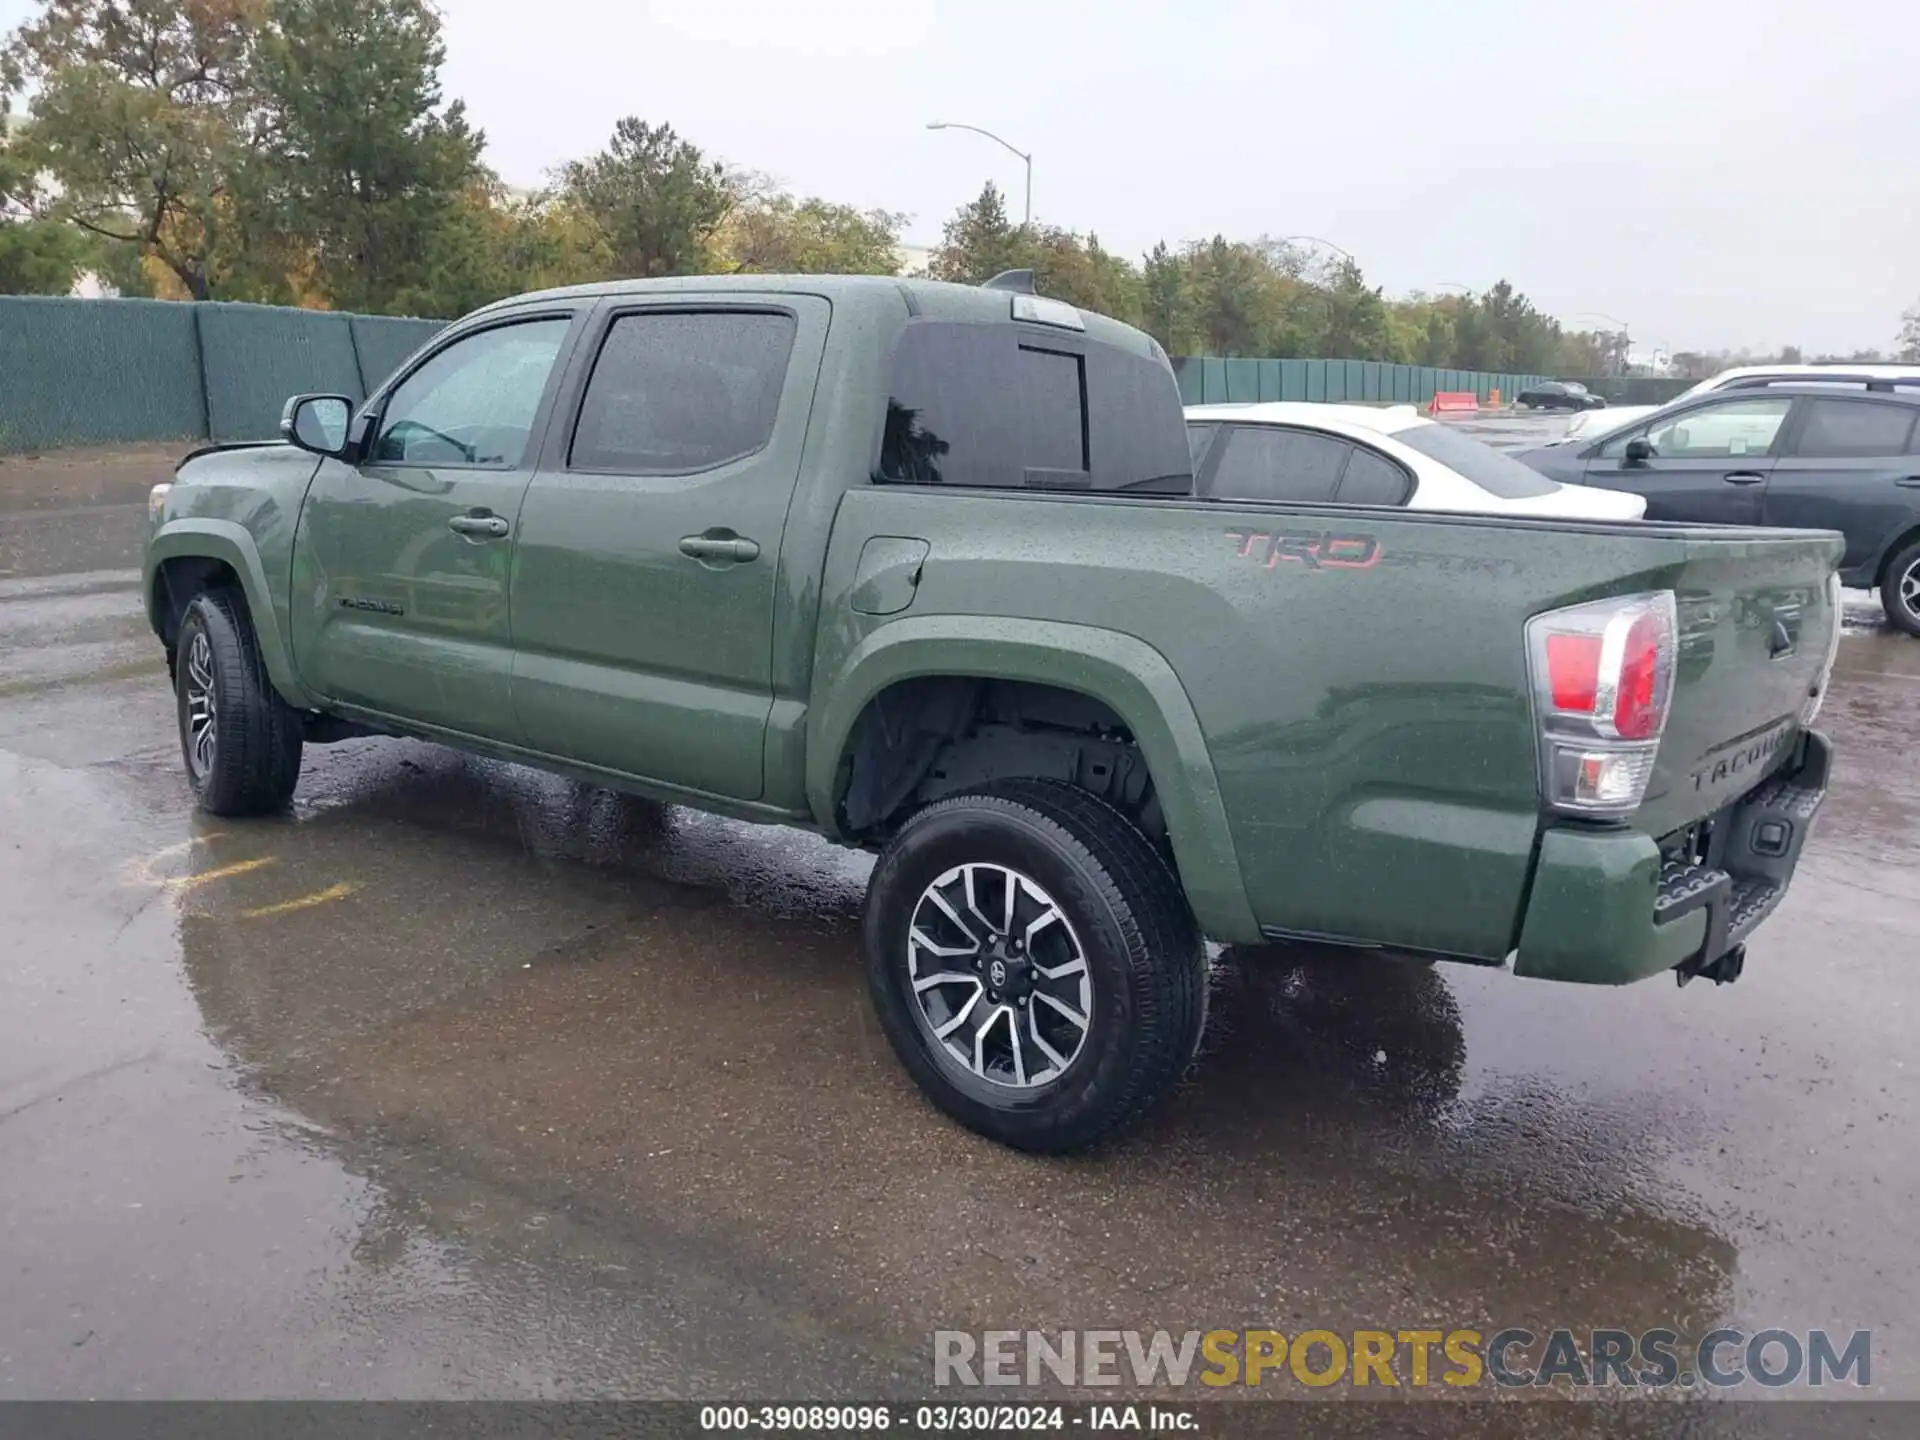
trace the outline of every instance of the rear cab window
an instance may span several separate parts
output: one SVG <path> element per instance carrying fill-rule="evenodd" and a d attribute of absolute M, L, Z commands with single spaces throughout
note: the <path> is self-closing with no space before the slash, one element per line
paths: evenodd
<path fill-rule="evenodd" d="M 1192 494 L 1192 463 L 1177 382 L 1164 364 L 1068 330 L 1033 325 L 914 319 L 904 326 L 890 361 L 888 404 L 874 478 L 878 483 L 1184 495 Z"/>

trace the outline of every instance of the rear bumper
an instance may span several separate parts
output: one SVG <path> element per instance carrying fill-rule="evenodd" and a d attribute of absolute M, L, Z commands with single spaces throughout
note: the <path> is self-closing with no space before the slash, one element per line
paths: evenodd
<path fill-rule="evenodd" d="M 1803 732 L 1792 762 L 1688 835 L 1660 841 L 1639 832 L 1553 829 L 1544 836 L 1522 925 L 1514 972 L 1524 976 L 1594 984 L 1623 984 L 1675 969 L 1683 980 L 1701 972 L 1726 980 L 1738 973 L 1745 940 L 1782 899 L 1827 788 L 1832 746 L 1821 733 Z"/>

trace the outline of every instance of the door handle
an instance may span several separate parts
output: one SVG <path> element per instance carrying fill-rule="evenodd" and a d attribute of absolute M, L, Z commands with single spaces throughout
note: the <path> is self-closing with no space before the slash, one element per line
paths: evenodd
<path fill-rule="evenodd" d="M 1895 480 L 1894 484 L 1901 488 L 1920 489 L 1920 475 L 1912 475 Z"/>
<path fill-rule="evenodd" d="M 457 515 L 449 519 L 448 528 L 464 537 L 479 540 L 505 537 L 509 532 L 509 522 L 503 517 L 484 512 Z"/>
<path fill-rule="evenodd" d="M 1766 477 L 1761 474 L 1753 472 L 1734 472 L 1727 474 L 1723 477 L 1725 483 L 1742 486 L 1750 486 L 1763 484 Z"/>
<path fill-rule="evenodd" d="M 730 531 L 717 531 L 682 538 L 677 544 L 681 553 L 704 563 L 744 563 L 753 561 L 759 556 L 760 548 L 756 541 L 735 535 Z"/>

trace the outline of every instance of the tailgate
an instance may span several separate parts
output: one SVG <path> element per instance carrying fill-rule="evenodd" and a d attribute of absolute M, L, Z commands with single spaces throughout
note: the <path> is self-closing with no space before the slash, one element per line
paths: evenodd
<path fill-rule="evenodd" d="M 1813 531 L 1732 531 L 1688 536 L 1684 566 L 1674 580 L 1679 636 L 1672 704 L 1646 797 L 1635 823 L 1659 837 L 1717 811 L 1748 791 L 1788 758 L 1812 691 L 1825 684 L 1840 624 L 1839 597 L 1834 572 L 1844 549 L 1841 536 Z"/>

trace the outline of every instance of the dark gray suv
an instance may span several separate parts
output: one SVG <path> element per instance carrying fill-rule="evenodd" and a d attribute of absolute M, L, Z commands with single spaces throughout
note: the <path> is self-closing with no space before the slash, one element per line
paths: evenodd
<path fill-rule="evenodd" d="M 1920 393 L 1910 389 L 1840 390 L 1831 385 L 1774 383 L 1761 390 L 1723 390 L 1676 402 L 1594 443 L 1552 445 L 1523 452 L 1517 458 L 1555 480 L 1634 492 L 1648 499 L 1646 519 L 1833 529 L 1847 537 L 1841 582 L 1854 588 L 1878 587 L 1890 622 L 1909 634 L 1920 635 L 1920 412 Z"/>

